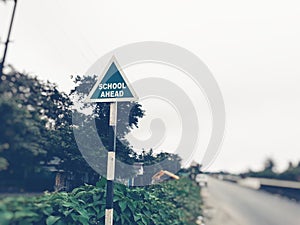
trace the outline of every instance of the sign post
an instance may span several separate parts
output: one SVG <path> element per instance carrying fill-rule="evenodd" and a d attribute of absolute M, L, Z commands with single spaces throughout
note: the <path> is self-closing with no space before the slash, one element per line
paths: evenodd
<path fill-rule="evenodd" d="M 109 132 L 110 141 L 109 145 L 107 161 L 107 173 L 106 202 L 105 221 L 105 225 L 113 225 L 113 200 L 114 194 L 113 187 L 114 189 L 115 169 L 116 141 L 117 139 L 117 110 L 118 102 L 130 101 L 134 101 L 138 99 L 137 96 L 120 67 L 114 56 L 110 61 L 102 76 L 100 76 L 87 97 L 86 102 L 110 102 Z"/>
<path fill-rule="evenodd" d="M 110 139 L 112 140 L 109 146 L 108 152 L 107 167 L 107 183 L 106 196 L 107 194 L 106 201 L 105 224 L 105 225 L 109 225 L 113 224 L 113 196 L 114 194 L 113 189 L 114 185 L 115 169 L 115 160 L 116 144 L 117 114 L 117 102 L 113 103 L 110 103 L 110 111 L 109 126 L 110 126 L 109 130 L 109 134 L 112 138 Z"/>

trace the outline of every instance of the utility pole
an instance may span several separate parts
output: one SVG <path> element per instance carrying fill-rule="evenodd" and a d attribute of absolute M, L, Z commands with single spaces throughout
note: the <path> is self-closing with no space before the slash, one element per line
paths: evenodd
<path fill-rule="evenodd" d="M 0 65 L 0 73 L 1 77 L 3 75 L 3 71 L 6 57 L 7 52 L 9 43 L 10 41 L 10 37 L 11 33 L 14 20 L 17 3 L 17 0 L 14 0 L 14 6 L 12 15 L 11 19 L 8 33 L 7 38 L 5 43 L 5 47 L 3 56 L 2 61 Z M 1 78 L 0 81 L 1 83 Z"/>

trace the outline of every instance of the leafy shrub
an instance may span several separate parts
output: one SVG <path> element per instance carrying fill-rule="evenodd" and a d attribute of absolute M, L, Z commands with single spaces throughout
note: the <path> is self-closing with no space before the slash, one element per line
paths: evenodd
<path fill-rule="evenodd" d="M 150 224 L 161 225 L 165 224 L 180 225 L 190 225 L 195 224 L 196 217 L 200 215 L 200 204 L 201 204 L 199 187 L 192 181 L 187 178 L 183 178 L 176 181 L 170 181 L 160 184 L 143 188 L 128 188 L 120 184 L 115 184 L 114 209 L 114 224 L 119 225 L 129 224 L 136 225 L 146 225 Z M 104 224 L 105 210 L 105 180 L 101 180 L 96 186 L 86 185 L 75 189 L 70 193 L 48 193 L 39 197 L 7 197 L 0 200 L 0 225 L 18 225 L 41 224 L 51 225 Z"/>

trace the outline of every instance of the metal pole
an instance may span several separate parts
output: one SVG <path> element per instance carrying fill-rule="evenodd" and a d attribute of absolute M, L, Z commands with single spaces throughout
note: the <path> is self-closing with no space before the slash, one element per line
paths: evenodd
<path fill-rule="evenodd" d="M 5 43 L 5 47 L 3 56 L 2 61 L 0 65 L 0 73 L 2 77 L 3 74 L 3 70 L 5 62 L 7 52 L 8 48 L 8 45 L 10 41 L 10 37 L 12 28 L 15 15 L 16 8 L 17 4 L 17 0 L 14 0 L 14 6 L 11 20 L 9 28 L 9 30 L 6 42 Z M 0 81 L 1 83 L 1 78 Z"/>
<path fill-rule="evenodd" d="M 108 153 L 107 168 L 107 181 L 106 200 L 105 223 L 105 225 L 113 225 L 113 198 L 114 194 L 113 187 L 114 189 L 115 169 L 115 158 L 116 146 L 117 116 L 117 102 L 113 102 L 115 103 L 110 103 L 110 112 L 109 125 L 112 127 L 108 130 L 110 130 L 110 134 L 112 142 L 111 143 L 109 147 Z"/>

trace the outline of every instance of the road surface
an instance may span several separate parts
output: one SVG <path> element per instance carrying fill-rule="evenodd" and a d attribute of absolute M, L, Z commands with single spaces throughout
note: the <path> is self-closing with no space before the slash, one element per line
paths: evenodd
<path fill-rule="evenodd" d="M 281 197 L 269 194 L 261 191 L 257 191 L 242 187 L 236 184 L 218 180 L 210 177 L 208 183 L 208 188 L 203 188 L 202 193 L 205 205 L 204 208 L 204 213 L 207 218 L 206 225 L 219 225 L 223 224 L 230 225 L 300 225 L 300 204 Z"/>

